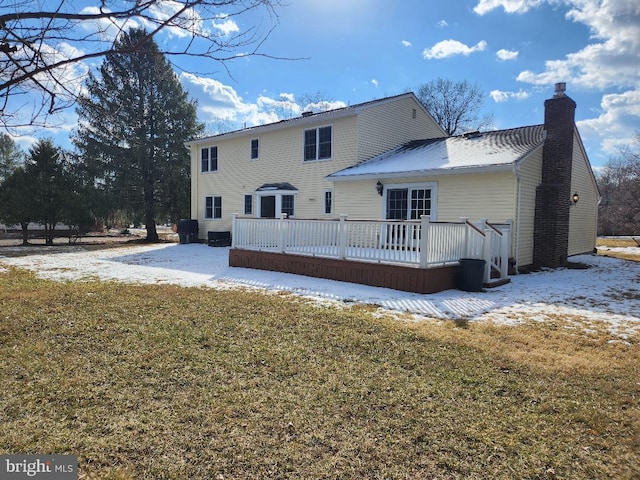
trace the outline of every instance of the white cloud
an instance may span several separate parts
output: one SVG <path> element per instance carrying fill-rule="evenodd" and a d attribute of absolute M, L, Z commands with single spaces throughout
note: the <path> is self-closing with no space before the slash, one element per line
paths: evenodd
<path fill-rule="evenodd" d="M 280 93 L 277 100 L 263 95 L 259 97 L 257 101 L 257 106 L 260 111 L 267 112 L 271 118 L 275 115 L 274 121 L 300 115 L 302 111 L 302 109 L 295 100 L 294 94 L 288 93 Z"/>
<path fill-rule="evenodd" d="M 339 101 L 323 101 L 302 105 L 298 103 L 292 93 L 280 93 L 276 99 L 262 94 L 253 103 L 245 101 L 231 86 L 223 84 L 217 80 L 183 72 L 180 77 L 186 88 L 194 98 L 198 100 L 199 113 L 204 121 L 210 124 L 221 126 L 222 129 L 215 127 L 218 132 L 270 123 L 298 116 L 304 111 L 318 112 L 345 107 L 346 103 Z"/>
<path fill-rule="evenodd" d="M 505 61 L 514 60 L 518 57 L 519 53 L 518 51 L 512 51 L 504 49 L 499 49 L 496 53 L 497 58 L 502 61 Z"/>
<path fill-rule="evenodd" d="M 486 14 L 497 8 L 502 7 L 506 13 L 524 13 L 533 8 L 537 7 L 543 3 L 543 0 L 480 0 L 474 8 L 474 12 L 480 15 Z"/>
<path fill-rule="evenodd" d="M 181 80 L 193 86 L 189 90 L 199 101 L 201 111 L 206 114 L 209 120 L 240 121 L 242 117 L 248 117 L 253 112 L 257 111 L 258 106 L 246 103 L 243 100 L 233 88 L 218 81 L 210 78 L 200 77 L 190 73 L 183 72 L 180 76 Z"/>
<path fill-rule="evenodd" d="M 506 13 L 523 13 L 544 3 L 554 6 L 562 5 L 566 12 L 566 20 L 586 25 L 591 33 L 589 44 L 561 58 L 549 59 L 537 72 L 531 69 L 523 71 L 516 77 L 518 81 L 535 85 L 550 85 L 562 81 L 585 90 L 598 91 L 602 94 L 600 109 L 596 117 L 577 122 L 585 142 L 596 143 L 607 153 L 615 155 L 619 146 L 627 143 L 640 124 L 640 26 L 640 3 L 636 0 L 545 0 L 480 0 L 474 10 L 481 15 L 501 6 Z M 504 98 L 496 92 L 494 100 Z"/>
<path fill-rule="evenodd" d="M 517 79 L 524 82 L 542 85 L 554 83 L 559 79 L 588 88 L 629 87 L 636 88 L 640 81 L 638 66 L 640 62 L 640 4 L 629 0 L 612 0 L 606 3 L 594 0 L 573 0 L 567 18 L 576 22 L 582 23 L 590 28 L 594 42 L 576 52 L 568 54 L 564 59 L 556 59 L 545 62 L 545 68 L 543 72 L 523 71 Z"/>
<path fill-rule="evenodd" d="M 610 94 L 604 95 L 600 104 L 601 109 L 597 117 L 576 122 L 583 138 L 588 139 L 599 139 L 603 150 L 612 155 L 617 154 L 620 146 L 628 144 L 638 129 L 640 114 L 640 90 L 635 89 L 618 94 Z"/>
<path fill-rule="evenodd" d="M 190 37 L 192 32 L 202 32 L 203 26 L 203 21 L 201 17 L 194 8 L 190 8 L 171 20 L 166 30 L 169 36 L 181 38 Z M 185 7 L 181 2 L 170 0 L 154 3 L 150 6 L 149 11 L 150 16 L 159 21 L 166 21 L 174 16 Z"/>
<path fill-rule="evenodd" d="M 106 42 L 112 42 L 122 32 L 134 28 L 140 28 L 147 25 L 136 20 L 129 18 L 123 20 L 112 17 L 110 18 L 104 18 L 79 22 L 79 27 L 88 32 L 91 39 L 96 38 L 101 41 Z M 91 6 L 82 9 L 80 13 L 85 14 L 97 14 L 101 13 L 98 7 Z M 105 8 L 102 12 L 110 13 L 110 10 Z"/>
<path fill-rule="evenodd" d="M 371 80 L 371 84 L 376 87 L 378 87 L 379 83 L 377 79 L 376 80 L 375 78 Z"/>
<path fill-rule="evenodd" d="M 422 55 L 426 59 L 440 59 L 450 57 L 456 55 L 463 55 L 467 56 L 472 53 L 485 50 L 487 46 L 487 42 L 483 40 L 474 46 L 470 47 L 456 40 L 449 39 L 439 42 L 432 47 L 424 50 Z"/>
<path fill-rule="evenodd" d="M 230 35 L 230 34 L 239 32 L 240 30 L 236 22 L 230 19 L 227 19 L 222 22 L 213 22 L 213 27 L 220 31 L 225 35 Z"/>
<path fill-rule="evenodd" d="M 440 28 L 445 28 L 449 25 L 448 24 L 445 19 L 441 20 L 437 23 L 437 27 Z"/>
<path fill-rule="evenodd" d="M 521 90 L 517 92 L 502 91 L 498 90 L 492 90 L 489 95 L 496 103 L 500 103 L 505 102 L 511 99 L 520 100 L 524 100 L 529 97 L 529 93 L 525 91 Z"/>
<path fill-rule="evenodd" d="M 404 47 L 411 47 L 412 45 L 412 43 L 406 40 L 402 40 L 401 43 Z"/>
<path fill-rule="evenodd" d="M 308 104 L 303 107 L 303 111 L 312 111 L 315 113 L 346 107 L 347 106 L 344 102 L 340 101 L 321 101 Z"/>

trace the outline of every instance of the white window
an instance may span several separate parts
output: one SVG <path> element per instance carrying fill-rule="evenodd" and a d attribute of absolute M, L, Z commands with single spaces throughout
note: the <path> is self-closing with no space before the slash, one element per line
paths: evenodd
<path fill-rule="evenodd" d="M 319 127 L 321 128 L 309 129 L 304 131 L 304 150 L 303 157 L 304 161 L 308 161 L 330 159 L 332 156 L 332 126 Z"/>
<path fill-rule="evenodd" d="M 434 183 L 427 184 L 397 185 L 386 185 L 384 190 L 386 217 L 387 219 L 402 220 L 419 220 L 422 215 L 427 215 L 435 219 L 436 215 L 437 185 Z"/>
<path fill-rule="evenodd" d="M 210 172 L 218 170 L 218 149 L 216 145 L 212 147 L 206 147 L 201 149 L 201 172 Z"/>
<path fill-rule="evenodd" d="M 269 189 L 259 190 L 256 191 L 255 210 L 255 215 L 260 218 L 280 218 L 281 214 L 285 214 L 289 217 L 295 217 L 295 207 L 297 190 Z"/>
<path fill-rule="evenodd" d="M 324 195 L 324 214 L 330 214 L 332 213 L 333 195 L 331 190 L 325 190 Z"/>
<path fill-rule="evenodd" d="M 222 219 L 222 196 L 205 196 L 205 219 Z"/>
<path fill-rule="evenodd" d="M 254 160 L 259 158 L 259 140 L 257 139 L 252 139 L 250 145 L 250 157 L 253 161 Z"/>
<path fill-rule="evenodd" d="M 285 214 L 289 217 L 295 217 L 295 196 L 291 194 L 287 195 L 282 195 L 281 204 L 281 213 Z"/>
<path fill-rule="evenodd" d="M 249 194 L 245 194 L 244 197 L 244 215 L 252 215 L 253 213 L 253 195 Z"/>

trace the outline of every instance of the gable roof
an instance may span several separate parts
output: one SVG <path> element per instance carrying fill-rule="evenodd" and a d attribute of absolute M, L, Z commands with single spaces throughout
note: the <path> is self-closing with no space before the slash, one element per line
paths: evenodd
<path fill-rule="evenodd" d="M 412 141 L 354 166 L 336 172 L 326 177 L 333 181 L 375 178 L 381 177 L 394 178 L 424 174 L 466 173 L 477 170 L 486 171 L 509 169 L 543 145 L 545 136 L 543 125 L 525 127 L 487 132 L 475 132 L 458 136 L 425 140 Z"/>
<path fill-rule="evenodd" d="M 408 92 L 402 94 L 369 101 L 340 108 L 316 113 L 304 112 L 301 116 L 272 123 L 245 128 L 233 131 L 200 138 L 185 142 L 186 147 L 197 144 L 209 143 L 221 140 L 246 136 L 254 136 L 272 131 L 279 130 L 296 126 L 301 126 L 318 123 L 318 119 L 323 122 L 329 122 L 339 118 L 357 115 L 364 110 L 386 103 L 392 102 L 405 97 L 412 97 L 420 109 L 421 107 L 436 126 L 437 124 L 429 112 L 421 104 L 413 92 Z"/>

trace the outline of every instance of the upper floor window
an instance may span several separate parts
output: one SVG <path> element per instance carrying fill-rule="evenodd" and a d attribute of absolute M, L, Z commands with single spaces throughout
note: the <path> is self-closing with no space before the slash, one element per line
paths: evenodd
<path fill-rule="evenodd" d="M 222 196 L 206 196 L 205 199 L 205 213 L 204 217 L 207 219 L 222 219 Z"/>
<path fill-rule="evenodd" d="M 201 149 L 201 172 L 209 172 L 218 170 L 218 149 L 217 145 L 212 147 L 206 147 Z"/>
<path fill-rule="evenodd" d="M 332 126 L 327 126 L 314 129 L 304 130 L 304 161 L 328 159 L 332 156 Z"/>
<path fill-rule="evenodd" d="M 253 139 L 251 140 L 250 149 L 250 157 L 253 161 L 253 159 L 258 159 L 259 157 L 259 140 L 257 139 Z"/>

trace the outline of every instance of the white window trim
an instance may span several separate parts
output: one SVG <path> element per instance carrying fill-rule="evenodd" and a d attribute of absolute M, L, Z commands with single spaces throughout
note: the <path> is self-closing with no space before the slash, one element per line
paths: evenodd
<path fill-rule="evenodd" d="M 333 189 L 324 189 L 322 199 L 322 211 L 323 215 L 329 216 L 333 214 L 335 203 L 334 193 Z M 326 196 L 327 192 L 331 194 L 331 207 L 329 212 L 326 211 Z"/>
<path fill-rule="evenodd" d="M 334 136 L 335 130 L 333 124 L 327 124 L 314 127 L 304 128 L 302 131 L 302 163 L 308 163 L 330 161 L 333 159 L 334 153 Z M 326 127 L 331 127 L 331 156 L 326 158 L 317 158 L 319 155 L 320 144 L 319 141 L 319 130 Z M 316 130 L 316 159 L 305 160 L 305 133 L 310 130 Z"/>
<path fill-rule="evenodd" d="M 256 204 L 256 198 L 253 193 L 244 193 L 243 196 L 243 208 L 242 206 L 243 215 L 248 215 L 255 216 Z M 252 212 L 249 214 L 246 213 L 246 197 L 251 197 L 252 207 Z"/>
<path fill-rule="evenodd" d="M 203 218 L 208 221 L 221 221 L 224 216 L 222 195 L 205 195 L 204 200 Z M 221 217 L 215 217 L 215 198 L 220 198 L 221 204 Z M 212 208 L 212 216 L 207 218 L 207 198 L 213 198 L 212 203 L 213 201 Z"/>
<path fill-rule="evenodd" d="M 200 171 L 201 174 L 215 173 L 219 171 L 219 145 L 211 145 L 206 147 L 200 147 L 199 151 Z M 206 150 L 205 149 L 209 151 L 208 170 L 202 170 L 202 150 Z M 217 168 L 214 170 L 211 169 L 211 158 L 212 160 L 211 151 L 212 148 L 216 148 L 217 152 L 216 159 L 216 164 Z"/>
<path fill-rule="evenodd" d="M 250 148 L 249 157 L 250 161 L 255 161 L 259 160 L 260 156 L 260 139 L 258 137 L 250 139 L 249 145 L 250 143 Z M 258 142 L 258 154 L 256 157 L 252 157 L 252 153 L 253 149 L 252 145 L 254 140 Z"/>
<path fill-rule="evenodd" d="M 255 212 L 254 214 L 257 218 L 261 218 L 261 196 L 275 196 L 275 206 L 276 218 L 280 217 L 282 213 L 282 197 L 285 195 L 294 195 L 294 212 L 297 211 L 297 205 L 298 203 L 297 196 L 299 192 L 292 190 L 267 190 L 265 191 L 261 191 L 255 192 L 255 203 L 254 208 Z M 295 215 L 290 217 L 291 218 L 295 218 Z"/>
<path fill-rule="evenodd" d="M 408 189 L 409 191 L 413 189 L 431 189 L 431 210 L 430 217 L 431 221 L 437 221 L 437 210 L 438 182 L 421 182 L 419 183 L 405 183 L 389 184 L 385 183 L 384 186 L 382 201 L 383 201 L 383 218 L 387 218 L 387 191 L 394 189 Z M 410 212 L 410 205 L 407 211 Z M 409 200 L 410 202 L 410 195 Z"/>

